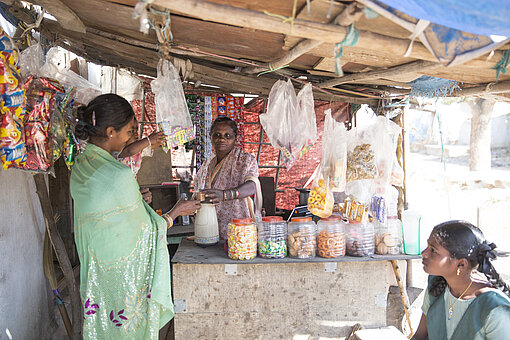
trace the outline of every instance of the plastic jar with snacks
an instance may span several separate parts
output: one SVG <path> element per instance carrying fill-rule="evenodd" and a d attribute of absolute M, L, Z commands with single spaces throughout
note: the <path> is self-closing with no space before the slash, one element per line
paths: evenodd
<path fill-rule="evenodd" d="M 258 251 L 260 256 L 264 258 L 282 258 L 287 256 L 287 223 L 279 216 L 268 216 L 262 218 L 262 223 L 259 224 L 258 233 Z"/>
<path fill-rule="evenodd" d="M 395 222 L 396 217 L 388 217 L 387 223 L 376 223 L 375 232 L 375 253 L 381 255 L 393 255 L 400 254 L 399 228 Z"/>
<path fill-rule="evenodd" d="M 228 226 L 228 257 L 234 260 L 249 260 L 255 258 L 257 254 L 257 228 L 251 219 L 247 218 L 245 219 L 233 219 L 231 223 Z"/>
<path fill-rule="evenodd" d="M 287 240 L 289 253 L 290 257 L 297 258 L 310 258 L 315 257 L 316 251 L 316 224 L 313 222 L 311 217 L 294 217 L 288 225 L 288 236 Z"/>
<path fill-rule="evenodd" d="M 344 223 L 339 216 L 333 216 L 321 219 L 317 224 L 317 253 L 320 257 L 333 258 L 345 255 L 346 250 L 345 247 L 345 232 Z"/>
<path fill-rule="evenodd" d="M 347 255 L 360 257 L 369 256 L 374 254 L 374 239 L 375 233 L 373 224 L 369 222 L 349 222 L 346 226 L 346 251 Z"/>

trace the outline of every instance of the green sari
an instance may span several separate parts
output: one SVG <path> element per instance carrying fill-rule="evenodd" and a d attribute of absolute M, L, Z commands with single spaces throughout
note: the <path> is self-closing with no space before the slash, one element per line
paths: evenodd
<path fill-rule="evenodd" d="M 70 188 L 74 203 L 74 226 L 75 240 L 81 265 L 80 272 L 80 291 L 84 309 L 84 322 L 83 333 L 85 339 L 157 339 L 159 330 L 174 316 L 171 294 L 170 267 L 166 236 L 166 222 L 151 209 L 143 200 L 139 191 L 139 187 L 131 170 L 103 149 L 89 142 L 84 153 L 78 156 L 72 171 Z"/>

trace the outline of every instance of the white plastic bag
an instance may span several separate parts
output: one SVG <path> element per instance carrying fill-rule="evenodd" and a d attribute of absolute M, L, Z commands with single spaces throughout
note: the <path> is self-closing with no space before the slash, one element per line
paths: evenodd
<path fill-rule="evenodd" d="M 384 116 L 377 116 L 373 129 L 373 144 L 375 148 L 375 154 L 376 164 L 378 171 L 378 175 L 376 181 L 377 188 L 381 191 L 385 192 L 391 180 L 394 160 L 396 160 L 396 150 L 398 138 L 402 128 Z"/>
<path fill-rule="evenodd" d="M 294 88 L 290 79 L 287 82 L 280 80 L 275 83 L 270 91 L 267 109 L 267 113 L 259 116 L 260 122 L 273 146 L 282 151 L 284 165 L 290 170 L 295 161 L 309 149 L 317 139 L 317 132 L 313 102 L 313 96 L 311 90 L 311 85 L 307 84 L 296 97 Z"/>
<path fill-rule="evenodd" d="M 329 179 L 329 184 L 332 191 L 341 192 L 345 190 L 346 180 L 347 154 L 347 131 L 344 123 L 336 121 L 331 115 L 331 108 L 325 111 L 324 133 L 322 139 L 322 154 L 321 165 L 324 177 Z"/>
<path fill-rule="evenodd" d="M 25 80 L 29 75 L 38 75 L 40 70 L 43 65 L 43 57 L 44 57 L 42 49 L 39 43 L 36 43 L 22 51 L 20 57 L 19 65 L 21 73 Z"/>
<path fill-rule="evenodd" d="M 151 88 L 155 95 L 156 115 L 156 121 L 159 123 L 168 139 L 168 147 L 174 147 L 185 143 L 194 139 L 193 127 L 180 78 L 176 69 L 170 61 L 161 59 L 158 63 L 157 74 L 157 78 L 151 82 Z"/>

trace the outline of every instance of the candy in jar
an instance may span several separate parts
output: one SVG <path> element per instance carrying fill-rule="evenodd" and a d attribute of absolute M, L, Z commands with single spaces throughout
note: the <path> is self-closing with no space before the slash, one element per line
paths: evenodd
<path fill-rule="evenodd" d="M 262 222 L 259 226 L 258 235 L 258 249 L 260 257 L 269 258 L 282 258 L 287 256 L 287 223 L 279 216 L 268 216 L 262 218 Z"/>
<path fill-rule="evenodd" d="M 345 238 L 344 223 L 339 216 L 333 216 L 321 219 L 317 225 L 317 252 L 320 257 L 333 258 L 345 255 Z"/>
<path fill-rule="evenodd" d="M 256 226 L 252 221 L 252 219 L 246 218 L 244 219 L 233 219 L 231 223 L 228 226 L 228 257 L 234 260 L 249 260 L 255 258 L 257 254 L 257 230 Z"/>
<path fill-rule="evenodd" d="M 288 225 L 288 248 L 290 256 L 296 258 L 308 258 L 315 257 L 316 251 L 316 226 L 311 217 L 294 217 Z"/>

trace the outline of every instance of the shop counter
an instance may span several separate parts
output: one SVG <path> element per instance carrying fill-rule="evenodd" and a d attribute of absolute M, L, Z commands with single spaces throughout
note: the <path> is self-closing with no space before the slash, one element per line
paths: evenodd
<path fill-rule="evenodd" d="M 287 257 L 282 259 L 267 259 L 258 257 L 252 260 L 236 261 L 229 259 L 221 244 L 203 248 L 183 238 L 172 260 L 173 269 L 172 278 L 175 309 L 175 339 L 299 339 L 340 338 L 348 335 L 353 325 L 359 323 L 366 328 L 386 326 L 387 297 L 389 288 L 388 271 L 389 260 L 405 260 L 419 258 L 419 256 L 395 255 L 389 256 L 355 257 L 296 259 Z"/>

